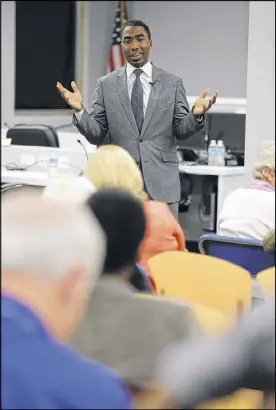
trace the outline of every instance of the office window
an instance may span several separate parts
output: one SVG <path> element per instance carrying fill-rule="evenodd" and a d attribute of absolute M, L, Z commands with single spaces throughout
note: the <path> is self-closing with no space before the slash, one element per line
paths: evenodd
<path fill-rule="evenodd" d="M 56 89 L 56 82 L 59 81 L 66 87 L 70 87 L 70 82 L 75 79 L 75 48 L 76 14 L 76 1 L 16 1 L 16 71 L 15 104 L 15 109 L 64 109 L 68 107 L 62 99 Z"/>

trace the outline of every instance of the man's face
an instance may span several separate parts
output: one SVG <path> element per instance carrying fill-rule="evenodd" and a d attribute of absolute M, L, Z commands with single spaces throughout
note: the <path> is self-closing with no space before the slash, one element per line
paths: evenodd
<path fill-rule="evenodd" d="M 128 62 L 128 63 L 137 68 L 141 67 L 147 62 L 149 58 L 149 54 L 152 46 L 152 40 L 149 40 L 147 33 L 143 27 L 139 26 L 136 27 L 128 26 L 123 30 L 122 44 L 122 48 L 124 55 Z"/>

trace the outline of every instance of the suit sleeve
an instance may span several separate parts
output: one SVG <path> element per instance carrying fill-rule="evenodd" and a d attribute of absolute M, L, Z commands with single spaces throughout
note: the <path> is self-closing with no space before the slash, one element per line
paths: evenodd
<path fill-rule="evenodd" d="M 177 402 L 181 403 L 181 408 L 193 408 L 206 401 L 215 399 L 232 393 L 236 390 L 242 388 L 271 391 L 275 391 L 275 327 L 275 300 L 256 310 L 247 317 L 241 318 L 236 327 L 227 334 L 218 339 L 206 337 L 192 343 L 183 343 L 171 348 L 171 353 L 167 352 L 160 362 L 159 373 L 160 377 L 159 384 L 165 386 L 170 390 Z"/>
<path fill-rule="evenodd" d="M 82 135 L 92 144 L 96 145 L 100 145 L 103 141 L 108 131 L 108 125 L 105 107 L 104 100 L 102 85 L 101 79 L 98 79 L 96 89 L 93 98 L 91 113 L 90 114 L 84 109 L 83 113 L 79 121 L 77 117 L 74 113 L 73 116 L 73 123 L 77 128 Z"/>
<path fill-rule="evenodd" d="M 174 135 L 176 139 L 183 140 L 189 139 L 195 133 L 200 130 L 203 126 L 205 122 L 204 121 L 198 122 L 194 117 L 193 113 L 189 110 L 189 106 L 186 95 L 182 79 L 179 78 L 177 86 L 176 95 L 174 115 L 173 124 Z"/>

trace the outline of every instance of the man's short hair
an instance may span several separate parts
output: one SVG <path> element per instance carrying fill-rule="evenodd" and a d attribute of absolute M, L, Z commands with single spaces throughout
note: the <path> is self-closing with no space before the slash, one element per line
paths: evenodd
<path fill-rule="evenodd" d="M 139 20 L 128 20 L 124 25 L 123 30 L 127 27 L 143 27 L 147 33 L 149 41 L 150 39 L 151 41 L 151 33 L 149 27 L 143 22 Z"/>
<path fill-rule="evenodd" d="M 110 188 L 100 190 L 90 197 L 87 203 L 90 209 L 94 214 L 98 220 L 106 236 L 107 242 L 107 246 L 106 257 L 104 265 L 104 273 L 109 274 L 115 274 L 124 268 L 134 265 L 137 261 L 139 247 L 145 233 L 146 223 L 142 202 L 127 192 L 119 189 Z"/>

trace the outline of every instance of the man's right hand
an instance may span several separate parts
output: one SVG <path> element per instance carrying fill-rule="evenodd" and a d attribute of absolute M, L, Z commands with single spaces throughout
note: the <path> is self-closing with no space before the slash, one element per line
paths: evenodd
<path fill-rule="evenodd" d="M 56 86 L 61 96 L 71 108 L 77 112 L 80 112 L 83 108 L 83 101 L 81 93 L 77 86 L 75 82 L 71 82 L 71 87 L 72 85 L 73 92 L 71 92 L 65 88 L 63 87 L 61 83 L 57 82 Z"/>

